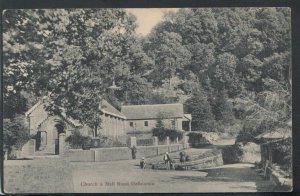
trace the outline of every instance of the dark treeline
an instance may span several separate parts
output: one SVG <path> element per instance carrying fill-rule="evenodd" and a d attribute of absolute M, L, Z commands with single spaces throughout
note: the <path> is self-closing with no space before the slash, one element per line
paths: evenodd
<path fill-rule="evenodd" d="M 118 108 L 122 104 L 150 104 L 179 102 L 184 103 L 186 112 L 193 114 L 193 130 L 244 133 L 255 136 L 267 130 L 286 127 L 291 118 L 291 31 L 290 10 L 286 8 L 185 8 L 175 12 L 166 13 L 164 19 L 152 29 L 148 36 L 142 37 L 135 34 L 136 18 L 121 9 L 84 9 L 54 10 L 6 10 L 3 15 L 4 77 L 4 117 L 12 119 L 18 114 L 24 113 L 38 98 L 46 96 L 52 99 L 48 106 L 49 112 L 59 112 L 59 108 L 65 108 L 66 114 L 94 128 L 100 124 L 97 109 L 101 99 L 105 98 Z M 115 81 L 120 90 L 112 90 L 108 88 Z"/>

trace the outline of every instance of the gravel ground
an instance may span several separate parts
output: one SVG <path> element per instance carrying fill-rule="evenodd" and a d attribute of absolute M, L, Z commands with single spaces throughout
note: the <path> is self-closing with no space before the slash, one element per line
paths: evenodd
<path fill-rule="evenodd" d="M 153 170 L 149 169 L 141 170 L 139 167 L 139 160 L 127 160 L 125 161 L 104 162 L 92 163 L 70 163 L 74 166 L 73 176 L 74 188 L 75 192 L 87 192 L 91 193 L 112 192 L 126 193 L 135 192 L 221 192 L 236 192 L 279 191 L 276 186 L 269 181 L 263 180 L 255 171 L 252 164 L 234 164 L 197 171 L 181 171 Z M 190 149 L 186 152 L 192 154 L 206 151 L 209 149 Z M 170 154 L 174 157 L 177 156 L 178 152 Z"/>
<path fill-rule="evenodd" d="M 52 193 L 73 192 L 82 193 L 125 192 L 129 193 L 132 192 L 234 192 L 279 191 L 278 188 L 269 181 L 266 181 L 256 174 L 252 164 L 234 164 L 197 171 L 177 171 L 157 170 L 147 169 L 143 170 L 139 168 L 139 160 L 131 160 L 107 162 L 76 162 L 68 163 L 58 158 L 46 158 L 30 161 L 4 161 L 4 183 L 6 191 L 12 193 L 32 193 L 37 192 Z M 187 149 L 187 153 L 191 154 L 204 152 L 212 149 Z M 171 153 L 171 157 L 177 157 L 179 152 L 175 153 Z"/>
<path fill-rule="evenodd" d="M 74 186 L 75 192 L 88 192 L 92 193 L 101 192 L 123 192 L 127 193 L 132 192 L 245 192 L 268 191 L 279 191 L 276 186 L 269 181 L 265 181 L 261 177 L 257 175 L 251 164 L 235 164 L 199 171 L 178 171 L 156 170 L 142 170 L 138 168 L 136 161 L 131 160 L 129 161 L 117 161 L 109 163 L 72 163 L 76 168 L 73 174 Z"/>
<path fill-rule="evenodd" d="M 72 170 L 71 166 L 68 162 L 58 158 L 52 157 L 54 158 L 45 158 L 33 160 L 16 160 L 4 161 L 4 191 L 7 193 L 63 193 L 75 191 L 74 190 L 72 178 Z"/>

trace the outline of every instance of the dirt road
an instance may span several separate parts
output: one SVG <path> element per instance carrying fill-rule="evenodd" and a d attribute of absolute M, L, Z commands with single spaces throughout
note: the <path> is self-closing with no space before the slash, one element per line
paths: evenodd
<path fill-rule="evenodd" d="M 118 161 L 102 163 L 72 163 L 74 167 L 73 180 L 75 192 L 136 192 L 245 192 L 268 191 L 276 191 L 277 187 L 269 181 L 266 181 L 256 174 L 252 164 L 238 164 L 226 165 L 201 171 L 182 171 L 150 170 L 141 170 L 138 166 L 138 161 L 132 160 L 126 161 Z"/>
<path fill-rule="evenodd" d="M 92 193 L 115 192 L 244 192 L 267 191 L 276 191 L 278 188 L 269 181 L 266 181 L 256 174 L 252 164 L 238 164 L 226 165 L 200 171 L 179 171 L 155 170 L 149 169 L 141 170 L 139 167 L 139 160 L 131 160 L 107 162 L 70 162 L 63 161 L 56 157 L 46 157 L 34 160 L 4 161 L 5 185 L 6 191 L 13 193 L 47 192 L 51 193 L 68 192 L 75 192 L 80 193 L 87 192 Z M 191 149 L 186 150 L 188 154 L 203 153 L 212 149 Z M 176 153 L 169 153 L 173 158 L 179 155 Z"/>

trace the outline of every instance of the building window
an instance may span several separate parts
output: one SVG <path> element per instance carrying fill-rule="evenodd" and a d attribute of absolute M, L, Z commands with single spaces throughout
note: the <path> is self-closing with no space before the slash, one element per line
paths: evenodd
<path fill-rule="evenodd" d="M 130 127 L 133 127 L 133 122 L 130 122 Z"/>
<path fill-rule="evenodd" d="M 148 126 L 148 121 L 144 121 L 144 126 Z"/>

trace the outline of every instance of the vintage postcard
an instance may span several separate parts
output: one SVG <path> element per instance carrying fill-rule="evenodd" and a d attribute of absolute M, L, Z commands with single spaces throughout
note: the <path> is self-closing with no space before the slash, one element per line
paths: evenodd
<path fill-rule="evenodd" d="M 292 143 L 291 10 L 285 7 L 260 7 L 234 8 L 214 8 L 120 8 L 66 9 L 10 9 L 2 11 L 3 41 L 3 107 L 4 193 L 131 193 L 214 192 L 272 192 L 292 190 Z"/>

